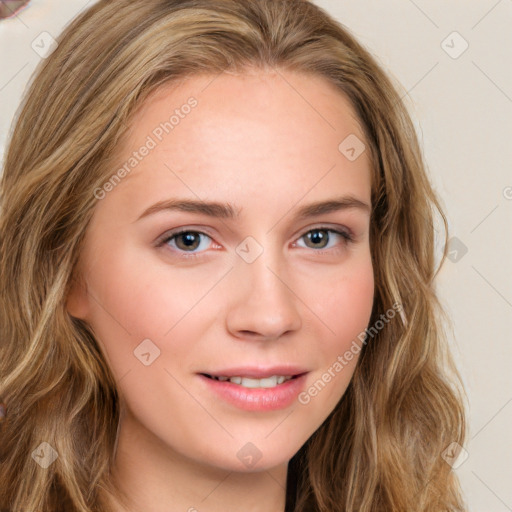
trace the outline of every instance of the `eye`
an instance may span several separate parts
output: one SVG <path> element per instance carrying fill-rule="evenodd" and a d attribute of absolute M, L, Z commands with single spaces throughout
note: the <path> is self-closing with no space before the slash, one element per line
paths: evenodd
<path fill-rule="evenodd" d="M 185 229 L 180 231 L 172 233 L 168 233 L 156 244 L 159 247 L 166 245 L 171 247 L 173 251 L 180 253 L 184 257 L 194 257 L 199 255 L 209 248 L 208 240 L 212 242 L 212 238 L 205 233 L 189 229 Z M 300 245 L 298 246 L 313 249 L 317 252 L 321 253 L 325 250 L 333 249 L 340 245 L 345 246 L 354 241 L 354 239 L 350 232 L 324 227 L 319 227 L 310 230 L 300 237 L 299 240 L 306 239 L 306 246 Z M 338 238 L 338 243 L 335 242 Z"/>
<path fill-rule="evenodd" d="M 319 227 L 308 231 L 300 239 L 306 239 L 306 248 L 320 249 L 320 250 L 333 248 L 332 243 L 330 247 L 329 244 L 332 241 L 336 242 L 336 238 L 341 238 L 341 244 L 344 245 L 354 241 L 353 236 L 347 231 L 337 230 L 326 227 Z"/>
<path fill-rule="evenodd" d="M 184 230 L 168 235 L 158 243 L 158 246 L 168 245 L 176 250 L 188 253 L 192 256 L 196 256 L 196 252 L 203 252 L 201 251 L 197 251 L 198 248 L 207 249 L 208 244 L 205 243 L 206 239 L 213 240 L 209 236 L 202 232 L 190 230 Z"/>

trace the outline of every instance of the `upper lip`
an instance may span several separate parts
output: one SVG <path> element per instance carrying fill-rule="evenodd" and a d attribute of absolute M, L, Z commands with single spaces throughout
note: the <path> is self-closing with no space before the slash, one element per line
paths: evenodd
<path fill-rule="evenodd" d="M 222 376 L 230 377 L 241 376 L 255 378 L 264 378 L 277 375 L 278 376 L 296 376 L 309 372 L 305 368 L 293 365 L 280 365 L 276 366 L 267 367 L 259 366 L 244 366 L 227 368 L 218 370 L 201 372 L 203 374 L 217 377 Z"/>

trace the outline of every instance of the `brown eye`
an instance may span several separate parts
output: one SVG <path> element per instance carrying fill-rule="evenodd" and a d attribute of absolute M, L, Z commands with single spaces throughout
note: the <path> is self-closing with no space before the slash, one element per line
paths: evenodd
<path fill-rule="evenodd" d="M 335 242 L 337 237 L 341 237 L 341 244 L 347 244 L 353 241 L 352 236 L 347 232 L 322 227 L 313 229 L 305 234 L 300 238 L 305 240 L 306 247 L 314 249 L 326 249 L 329 243 L 333 238 Z M 338 243 L 333 245 L 339 245 Z"/>
<path fill-rule="evenodd" d="M 309 232 L 305 235 L 306 240 L 312 244 L 310 247 L 324 249 L 329 240 L 328 230 L 320 229 L 316 229 Z"/>
<path fill-rule="evenodd" d="M 212 239 L 207 234 L 196 231 L 190 230 L 185 230 L 171 234 L 161 241 L 161 245 L 169 245 L 174 251 L 179 252 L 189 253 L 192 255 L 198 255 L 208 248 L 208 244 L 207 241 Z M 198 247 L 205 250 L 197 251 Z"/>
<path fill-rule="evenodd" d="M 186 250 L 195 250 L 199 246 L 200 242 L 200 238 L 197 233 L 191 232 L 185 232 L 175 236 L 176 241 L 176 245 L 179 249 Z"/>

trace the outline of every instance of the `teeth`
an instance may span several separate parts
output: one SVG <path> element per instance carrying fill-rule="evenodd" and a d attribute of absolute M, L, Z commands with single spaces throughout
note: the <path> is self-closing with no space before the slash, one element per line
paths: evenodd
<path fill-rule="evenodd" d="M 274 387 L 287 381 L 293 378 L 290 376 L 273 376 L 265 378 L 260 379 L 256 379 L 247 377 L 242 377 L 238 376 L 230 377 L 221 376 L 217 377 L 214 376 L 213 379 L 221 381 L 229 381 L 247 388 L 269 388 Z"/>

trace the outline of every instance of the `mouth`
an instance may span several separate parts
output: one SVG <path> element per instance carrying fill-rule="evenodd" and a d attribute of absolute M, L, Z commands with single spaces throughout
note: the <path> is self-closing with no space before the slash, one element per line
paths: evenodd
<path fill-rule="evenodd" d="M 304 374 L 304 373 L 292 375 L 273 375 L 266 377 L 258 378 L 241 375 L 230 376 L 220 375 L 213 375 L 202 373 L 202 375 L 210 379 L 222 382 L 227 382 L 247 388 L 251 389 L 262 388 L 272 388 L 283 384 L 289 381 L 297 378 Z"/>
<path fill-rule="evenodd" d="M 267 369 L 250 367 L 231 369 L 226 369 L 213 373 L 202 372 L 197 374 L 208 392 L 237 408 L 249 411 L 260 411 L 260 412 L 281 410 L 291 406 L 296 400 L 299 393 L 304 389 L 309 371 L 305 371 L 296 367 L 292 369 L 289 365 Z"/>

